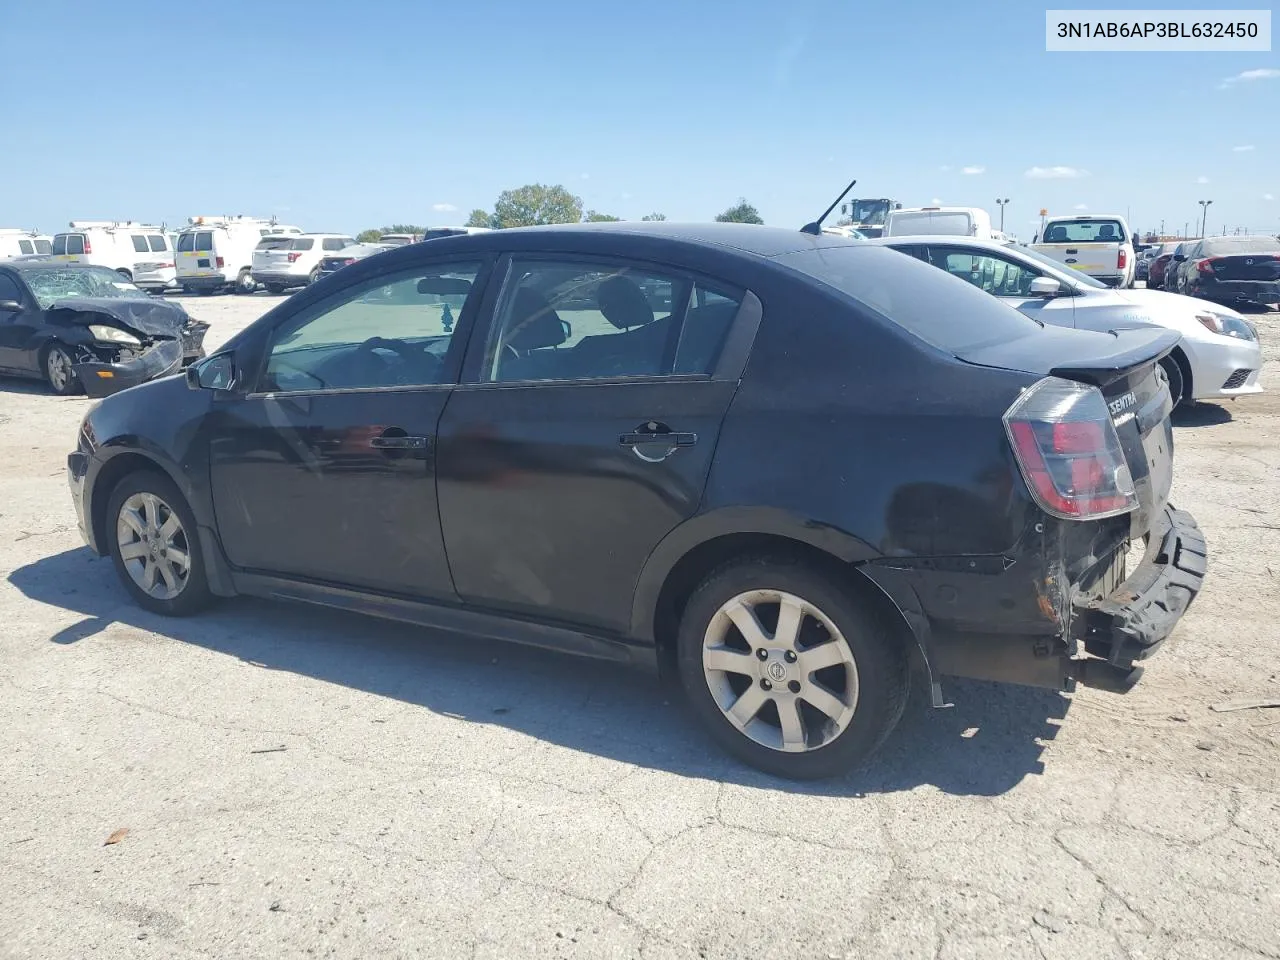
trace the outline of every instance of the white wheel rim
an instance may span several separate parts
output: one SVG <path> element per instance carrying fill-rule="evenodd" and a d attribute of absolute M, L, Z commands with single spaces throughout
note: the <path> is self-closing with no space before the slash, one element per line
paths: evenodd
<path fill-rule="evenodd" d="M 190 547 L 181 522 L 176 512 L 163 500 L 152 492 L 138 492 L 126 499 L 117 517 L 117 541 L 124 567 L 136 585 L 148 595 L 160 601 L 176 598 L 185 588 L 190 575 Z"/>
<path fill-rule="evenodd" d="M 50 381 L 55 388 L 60 390 L 66 388 L 71 375 L 71 366 L 65 354 L 59 348 L 52 348 L 49 353 L 47 361 L 48 372 Z"/>
<path fill-rule="evenodd" d="M 816 750 L 848 729 L 858 702 L 858 670 L 849 644 L 834 623 L 817 607 L 794 594 L 773 590 L 752 590 L 730 599 L 714 614 L 703 636 L 702 661 L 707 686 L 725 718 L 752 741 L 779 752 L 800 753 Z"/>

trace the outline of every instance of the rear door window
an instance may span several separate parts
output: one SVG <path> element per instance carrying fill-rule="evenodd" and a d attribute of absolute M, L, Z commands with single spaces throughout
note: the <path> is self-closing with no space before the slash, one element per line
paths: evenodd
<path fill-rule="evenodd" d="M 342 249 L 348 245 L 343 238 L 325 238 L 322 242 L 322 248 L 327 251 L 337 251 Z"/>
<path fill-rule="evenodd" d="M 147 253 L 150 249 L 145 235 L 131 235 L 131 239 L 134 251 L 140 253 Z"/>
<path fill-rule="evenodd" d="M 77 234 L 69 234 L 66 238 L 66 253 L 72 255 L 84 255 L 84 236 Z"/>
<path fill-rule="evenodd" d="M 184 233 L 179 235 L 177 242 L 177 250 L 180 252 L 190 252 L 194 250 L 194 233 Z"/>
<path fill-rule="evenodd" d="M 213 251 L 213 236 L 212 232 L 199 232 L 195 234 L 195 245 L 194 249 L 197 251 Z"/>
<path fill-rule="evenodd" d="M 148 235 L 147 238 L 151 252 L 164 252 L 168 250 L 166 239 L 163 235 Z"/>

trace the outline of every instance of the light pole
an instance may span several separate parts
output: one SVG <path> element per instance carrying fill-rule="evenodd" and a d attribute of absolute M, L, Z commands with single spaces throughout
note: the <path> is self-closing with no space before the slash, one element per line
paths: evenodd
<path fill-rule="evenodd" d="M 1207 207 L 1212 204 L 1213 200 L 1199 200 L 1198 202 L 1202 207 L 1202 222 L 1201 237 L 1204 238 L 1206 234 L 1207 226 Z"/>
<path fill-rule="evenodd" d="M 1010 201 L 1009 198 L 997 198 L 996 201 L 1000 210 L 1000 231 L 1003 232 L 1005 207 Z"/>

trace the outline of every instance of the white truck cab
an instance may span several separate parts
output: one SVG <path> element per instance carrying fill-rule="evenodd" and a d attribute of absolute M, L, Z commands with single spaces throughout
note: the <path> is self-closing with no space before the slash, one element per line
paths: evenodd
<path fill-rule="evenodd" d="M 52 238 L 42 235 L 35 231 L 18 228 L 0 228 L 0 260 L 37 255 L 51 254 Z"/>
<path fill-rule="evenodd" d="M 883 237 L 903 236 L 940 235 L 968 236 L 989 240 L 1003 241 L 1004 236 L 1000 231 L 993 229 L 990 215 L 982 208 L 929 206 L 895 209 L 887 214 Z"/>
<path fill-rule="evenodd" d="M 274 219 L 239 216 L 198 216 L 189 218 L 187 226 L 179 233 L 176 245 L 177 281 L 188 292 L 210 293 L 231 289 L 238 293 L 248 294 L 254 292 L 258 284 L 253 275 L 253 254 L 263 237 L 279 235 L 301 235 L 301 228 L 276 223 Z"/>
<path fill-rule="evenodd" d="M 117 271 L 128 279 L 137 280 L 140 273 L 146 276 L 146 287 L 154 289 L 172 285 L 174 269 L 171 250 L 163 227 L 128 221 L 71 220 L 68 231 L 56 233 L 52 239 L 51 253 L 54 260 L 104 266 Z"/>
<path fill-rule="evenodd" d="M 1135 279 L 1136 261 L 1132 234 L 1126 220 L 1118 215 L 1082 215 L 1061 217 L 1048 217 L 1032 245 L 1032 249 L 1110 286 L 1124 288 L 1132 287 Z"/>

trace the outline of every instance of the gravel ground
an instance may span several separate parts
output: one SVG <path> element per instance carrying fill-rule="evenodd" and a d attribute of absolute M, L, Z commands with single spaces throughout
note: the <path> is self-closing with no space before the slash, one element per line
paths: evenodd
<path fill-rule="evenodd" d="M 733 764 L 699 735 L 680 703 L 645 678 L 569 658 L 286 605 L 234 600 L 195 620 L 165 621 L 131 606 L 108 563 L 81 546 L 64 479 L 64 459 L 87 401 L 55 398 L 18 381 L 0 381 L 0 714 L 10 744 L 0 755 L 0 955 L 7 957 L 681 957 L 1176 958 L 1280 957 L 1280 709 L 1212 710 L 1237 699 L 1280 699 L 1280 477 L 1280 404 L 1276 392 L 1231 404 L 1203 404 L 1178 419 L 1175 502 L 1196 515 L 1210 542 L 1211 572 L 1205 590 L 1135 692 L 1123 697 L 1085 690 L 1073 696 L 963 681 L 945 685 L 955 708 L 935 712 L 917 700 L 871 770 L 818 786 L 781 783 Z M 212 347 L 277 301 L 258 295 L 187 300 L 191 313 L 212 322 Z M 1258 318 L 1268 358 L 1264 381 L 1280 391 L 1280 313 Z"/>

